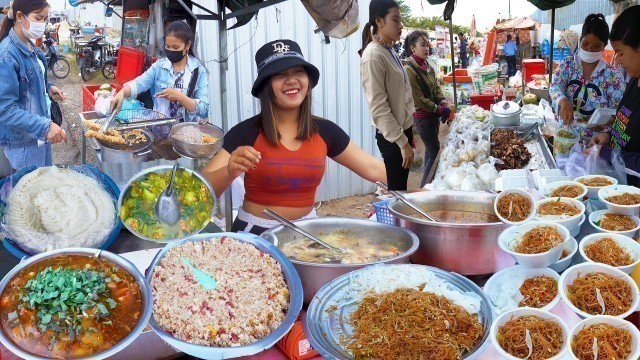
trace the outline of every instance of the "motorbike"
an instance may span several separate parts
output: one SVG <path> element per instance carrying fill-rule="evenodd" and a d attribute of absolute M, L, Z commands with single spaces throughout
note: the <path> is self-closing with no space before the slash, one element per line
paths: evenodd
<path fill-rule="evenodd" d="M 114 79 L 116 75 L 117 57 L 118 57 L 119 47 L 115 47 L 117 48 L 109 52 L 105 61 L 102 67 L 102 73 L 105 79 Z"/>
<path fill-rule="evenodd" d="M 80 69 L 80 75 L 84 81 L 89 81 L 98 71 L 102 70 L 103 75 L 107 78 L 111 79 L 115 77 L 115 64 L 114 60 L 116 55 L 107 58 L 102 56 L 102 46 L 100 43 L 105 37 L 97 35 L 90 39 L 87 43 L 77 55 L 78 65 Z"/>
<path fill-rule="evenodd" d="M 64 55 L 59 54 L 55 47 L 53 46 L 54 42 L 52 38 L 48 38 L 43 41 L 43 45 L 47 48 L 45 56 L 47 63 L 47 67 L 52 73 L 56 78 L 61 79 L 67 77 L 70 71 L 70 65 L 68 61 Z"/>

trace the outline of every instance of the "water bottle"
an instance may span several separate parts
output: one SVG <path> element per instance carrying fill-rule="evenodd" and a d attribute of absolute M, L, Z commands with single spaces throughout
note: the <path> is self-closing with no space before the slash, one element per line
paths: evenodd
<path fill-rule="evenodd" d="M 562 49 L 562 54 L 563 58 L 570 57 L 571 55 L 571 51 L 569 47 L 565 45 Z"/>
<path fill-rule="evenodd" d="M 549 41 L 545 39 L 542 43 L 541 46 L 541 53 L 543 57 L 549 56 L 550 52 L 550 45 Z"/>

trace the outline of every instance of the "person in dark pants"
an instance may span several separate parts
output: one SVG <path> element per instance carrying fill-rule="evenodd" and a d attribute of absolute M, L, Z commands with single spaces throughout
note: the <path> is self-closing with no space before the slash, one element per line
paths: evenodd
<path fill-rule="evenodd" d="M 427 32 L 418 30 L 408 35 L 405 41 L 405 52 L 408 56 L 406 62 L 405 69 L 411 85 L 416 110 L 413 115 L 414 124 L 425 146 L 424 171 L 420 186 L 422 187 L 426 184 L 428 176 L 440 149 L 440 143 L 438 138 L 440 121 L 448 118 L 451 112 L 444 100 L 444 94 L 438 85 L 434 69 L 427 61 L 430 46 Z"/>
<path fill-rule="evenodd" d="M 512 37 L 509 33 L 507 36 L 507 41 L 504 46 L 504 50 L 508 67 L 508 76 L 510 77 L 515 75 L 516 71 L 516 59 L 517 45 L 512 41 Z"/>
<path fill-rule="evenodd" d="M 459 39 L 459 52 L 463 69 L 467 69 L 468 64 L 467 41 L 464 34 L 462 33 L 458 33 Z"/>

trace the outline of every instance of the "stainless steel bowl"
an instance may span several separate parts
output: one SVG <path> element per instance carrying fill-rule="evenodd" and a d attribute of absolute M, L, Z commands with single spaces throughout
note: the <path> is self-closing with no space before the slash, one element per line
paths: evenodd
<path fill-rule="evenodd" d="M 174 150 L 180 155 L 196 159 L 207 159 L 213 157 L 220 149 L 223 143 L 224 132 L 218 127 L 208 124 L 198 125 L 197 123 L 189 122 L 186 122 L 174 125 L 171 129 L 169 137 Z M 192 144 L 175 138 L 175 134 L 183 128 L 190 126 L 197 126 L 199 131 L 216 139 L 219 139 L 215 142 L 210 144 Z"/>
<path fill-rule="evenodd" d="M 147 280 L 150 285 L 154 269 L 171 248 L 189 242 L 197 242 L 224 236 L 252 245 L 273 257 L 280 265 L 290 294 L 289 309 L 285 318 L 280 326 L 270 334 L 257 342 L 243 346 L 224 348 L 192 344 L 178 339 L 168 334 L 161 329 L 152 315 L 148 325 L 167 343 L 178 350 L 198 358 L 209 359 L 221 359 L 252 355 L 269 348 L 288 333 L 295 322 L 302 308 L 303 289 L 298 274 L 287 257 L 275 246 L 254 234 L 226 233 L 217 233 L 215 234 L 200 234 L 181 241 L 168 244 L 156 255 L 147 272 Z"/>
<path fill-rule="evenodd" d="M 170 171 L 174 167 L 171 165 L 161 165 L 148 168 L 141 171 L 136 174 L 124 185 L 123 189 L 120 193 L 117 206 L 118 218 L 120 218 L 120 212 L 124 199 L 130 188 L 132 183 L 149 173 L 156 173 Z M 190 234 L 181 238 L 173 239 L 153 239 L 141 234 L 133 229 L 123 220 L 121 221 L 127 229 L 133 234 L 139 238 L 146 240 L 164 243 L 182 240 L 197 234 L 205 228 L 208 224 L 208 221 L 200 228 L 194 231 Z M 214 206 L 212 206 L 211 215 L 211 219 L 214 215 L 215 203 L 215 194 L 211 185 L 200 173 L 191 169 L 181 167 L 180 169 L 190 172 L 201 180 L 209 190 L 214 202 Z"/>
<path fill-rule="evenodd" d="M 461 224 L 429 221 L 423 218 L 405 204 L 392 199 L 388 206 L 390 213 L 394 216 L 396 225 L 414 232 L 420 240 L 420 245 L 418 249 L 411 257 L 412 263 L 429 265 L 464 275 L 473 275 L 490 274 L 500 269 L 495 268 L 494 260 L 501 252 L 497 242 L 498 235 L 509 226 L 501 222 L 489 223 L 475 223 Z M 484 214 L 495 215 L 493 205 L 496 195 L 485 192 L 441 191 L 429 191 L 409 194 L 404 195 L 410 200 L 426 211 L 440 210 L 450 212 L 456 212 L 462 215 Z"/>
<path fill-rule="evenodd" d="M 400 250 L 400 254 L 390 258 L 373 262 L 356 264 L 336 264 L 316 263 L 290 259 L 300 276 L 304 290 L 304 303 L 309 304 L 319 289 L 328 282 L 348 272 L 378 263 L 409 263 L 409 258 L 418 248 L 418 237 L 410 231 L 397 227 L 368 220 L 336 217 L 325 217 L 298 221 L 294 223 L 314 235 L 328 234 L 340 230 L 352 231 L 363 237 L 375 239 L 381 242 L 393 242 Z M 290 242 L 306 238 L 286 226 L 278 226 L 263 232 L 261 236 L 279 248 Z"/>
<path fill-rule="evenodd" d="M 114 355 L 129 345 L 140 335 L 147 324 L 151 315 L 152 309 L 152 297 L 150 289 L 146 283 L 144 277 L 133 263 L 118 255 L 107 251 L 87 248 L 67 248 L 43 253 L 31 257 L 21 262 L 12 269 L 0 282 L 0 294 L 2 294 L 5 288 L 17 273 L 29 266 L 43 260 L 61 255 L 74 255 L 97 256 L 103 259 L 107 259 L 126 271 L 133 276 L 141 291 L 143 302 L 143 310 L 137 324 L 129 334 L 125 338 L 115 345 L 108 349 L 88 357 L 84 357 L 78 360 L 90 360 L 104 359 Z M 13 353 L 22 358 L 29 360 L 43 360 L 48 358 L 40 357 L 32 354 L 15 345 L 0 328 L 0 342 Z"/>

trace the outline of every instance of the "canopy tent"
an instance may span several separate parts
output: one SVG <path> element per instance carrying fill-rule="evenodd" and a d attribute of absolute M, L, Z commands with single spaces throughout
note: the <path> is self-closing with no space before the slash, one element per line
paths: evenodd
<path fill-rule="evenodd" d="M 576 0 L 526 0 L 536 6 L 539 9 L 545 11 L 550 9 L 552 13 L 551 22 L 551 45 L 553 49 L 554 39 L 555 17 L 555 9 L 560 8 L 573 4 Z M 553 69 L 553 50 L 549 57 L 549 81 L 551 84 Z"/>
<path fill-rule="evenodd" d="M 525 30 L 538 30 L 541 26 L 541 24 L 535 20 L 531 19 L 530 17 L 524 16 L 523 17 L 519 17 L 502 21 L 502 22 L 494 26 L 493 30 L 494 29 L 498 31 Z"/>

